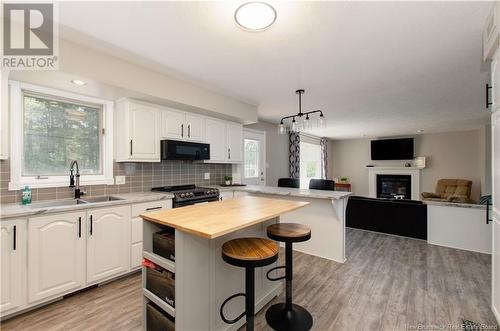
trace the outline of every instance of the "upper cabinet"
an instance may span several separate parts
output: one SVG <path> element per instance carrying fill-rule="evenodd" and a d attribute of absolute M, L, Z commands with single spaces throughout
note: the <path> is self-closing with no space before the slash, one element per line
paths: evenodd
<path fill-rule="evenodd" d="M 500 46 L 500 2 L 495 1 L 492 8 L 491 12 L 487 19 L 483 32 L 483 61 L 491 60 L 496 52 Z"/>
<path fill-rule="evenodd" d="M 228 157 L 228 161 L 236 163 L 238 162 L 242 162 L 243 158 L 242 145 L 243 147 L 243 129 L 241 124 L 233 123 L 228 123 L 226 127 L 227 127 L 227 141 Z"/>
<path fill-rule="evenodd" d="M 152 106 L 125 99 L 118 101 L 114 116 L 115 140 L 115 160 L 118 162 L 160 162 L 160 136 L 159 131 L 160 113 L 159 109 Z"/>
<path fill-rule="evenodd" d="M 237 163 L 242 162 L 242 149 L 243 129 L 241 124 L 214 119 L 206 119 L 205 123 L 206 139 L 210 146 L 210 162 Z"/>
<path fill-rule="evenodd" d="M 160 135 L 162 139 L 185 140 L 190 141 L 205 142 L 204 125 L 205 120 L 203 116 L 170 109 L 163 109 L 161 112 L 161 131 Z"/>

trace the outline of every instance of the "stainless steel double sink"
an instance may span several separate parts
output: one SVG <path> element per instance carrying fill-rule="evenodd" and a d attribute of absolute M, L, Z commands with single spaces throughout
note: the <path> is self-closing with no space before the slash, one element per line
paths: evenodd
<path fill-rule="evenodd" d="M 38 208 L 57 207 L 70 206 L 75 205 L 90 204 L 106 202 L 112 201 L 125 200 L 119 197 L 111 196 L 95 196 L 97 197 L 92 197 L 68 200 L 62 200 L 43 202 L 36 202 L 25 206 L 31 208 Z"/>

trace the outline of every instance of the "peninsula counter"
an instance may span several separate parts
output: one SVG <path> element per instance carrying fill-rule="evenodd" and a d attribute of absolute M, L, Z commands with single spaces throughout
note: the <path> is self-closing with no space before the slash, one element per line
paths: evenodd
<path fill-rule="evenodd" d="M 244 269 L 229 265 L 222 260 L 221 249 L 224 242 L 239 237 L 266 237 L 266 229 L 268 225 L 278 222 L 283 214 L 295 211 L 310 204 L 302 201 L 245 196 L 240 198 L 148 213 L 141 215 L 143 219 L 143 254 L 144 258 L 175 274 L 175 307 L 163 300 L 147 289 L 146 278 L 146 267 L 143 267 L 144 321 L 144 328 L 147 328 L 146 307 L 151 301 L 165 313 L 175 319 L 175 330 L 236 330 L 244 324 L 244 318 L 235 324 L 229 325 L 223 322 L 219 315 L 219 310 L 222 303 L 230 295 L 244 291 Z M 265 275 L 268 269 L 275 267 L 276 263 L 263 268 L 257 268 L 255 272 L 255 311 L 260 310 L 280 292 L 282 283 L 268 281 Z M 166 229 L 175 230 L 175 262 L 154 253 L 152 240 L 153 234 Z M 244 300 L 235 300 L 226 307 L 226 316 L 237 316 L 244 311 Z"/>

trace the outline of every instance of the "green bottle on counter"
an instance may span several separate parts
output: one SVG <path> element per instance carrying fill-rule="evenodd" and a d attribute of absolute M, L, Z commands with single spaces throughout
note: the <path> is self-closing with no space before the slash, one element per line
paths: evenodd
<path fill-rule="evenodd" d="M 30 187 L 29 186 L 25 186 L 25 187 L 22 191 L 22 205 L 26 205 L 31 203 L 32 201 L 32 191 Z"/>

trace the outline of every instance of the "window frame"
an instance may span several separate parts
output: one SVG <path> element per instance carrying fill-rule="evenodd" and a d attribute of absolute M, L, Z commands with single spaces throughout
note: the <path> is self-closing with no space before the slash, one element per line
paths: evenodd
<path fill-rule="evenodd" d="M 244 154 L 243 161 L 243 177 L 246 179 L 258 179 L 260 176 L 261 169 L 260 168 L 260 161 L 261 163 L 260 156 L 260 147 L 261 149 L 260 143 L 257 139 L 249 138 L 244 138 L 243 141 L 243 150 Z M 255 176 L 251 177 L 247 177 L 246 174 L 246 157 L 245 142 L 246 140 L 250 140 L 256 142 L 257 142 L 256 161 L 256 172 Z"/>
<path fill-rule="evenodd" d="M 102 114 L 100 126 L 104 131 L 100 140 L 102 174 L 96 175 L 86 175 L 82 174 L 80 181 L 81 185 L 109 185 L 114 184 L 113 169 L 113 101 L 105 100 L 32 84 L 25 83 L 14 81 L 9 81 L 10 97 L 10 109 L 11 141 L 10 146 L 11 158 L 10 162 L 11 176 L 9 184 L 9 190 L 18 190 L 28 186 L 35 188 L 62 187 L 69 185 L 69 163 L 68 166 L 68 175 L 34 176 L 23 176 L 24 140 L 24 102 L 23 100 L 24 92 L 44 96 L 48 98 L 61 99 L 71 102 L 96 105 L 102 107 Z"/>
<path fill-rule="evenodd" d="M 301 149 L 300 172 L 300 179 L 299 177 L 300 184 L 300 188 L 304 189 L 308 189 L 309 187 L 308 186 L 310 179 L 317 178 L 321 179 L 323 176 L 321 164 L 321 155 L 320 138 L 313 136 L 309 135 L 305 135 L 301 133 L 300 136 L 300 144 L 307 144 L 311 145 L 318 146 L 319 150 L 319 161 L 318 159 L 319 165 L 318 164 L 319 170 L 319 177 L 305 177 L 303 171 L 302 166 L 304 161 L 302 157 L 302 146 Z"/>

